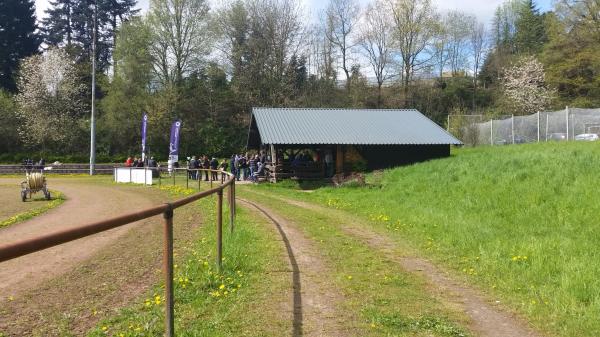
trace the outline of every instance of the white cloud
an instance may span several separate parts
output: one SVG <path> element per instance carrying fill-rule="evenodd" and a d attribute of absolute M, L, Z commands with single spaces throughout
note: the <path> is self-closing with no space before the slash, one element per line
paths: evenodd
<path fill-rule="evenodd" d="M 505 0 L 434 0 L 433 2 L 442 13 L 452 10 L 459 10 L 476 16 L 479 21 L 489 24 L 497 7 L 502 4 Z"/>

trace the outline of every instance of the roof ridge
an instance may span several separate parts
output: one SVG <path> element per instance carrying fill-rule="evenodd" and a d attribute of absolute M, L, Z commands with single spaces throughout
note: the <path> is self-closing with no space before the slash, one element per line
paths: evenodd
<path fill-rule="evenodd" d="M 380 111 L 418 111 L 417 109 L 413 108 L 408 109 L 404 108 L 378 108 L 374 109 L 368 108 L 306 108 L 284 107 L 252 107 L 252 110 L 333 110 L 337 111 L 342 110 L 357 110 Z"/>

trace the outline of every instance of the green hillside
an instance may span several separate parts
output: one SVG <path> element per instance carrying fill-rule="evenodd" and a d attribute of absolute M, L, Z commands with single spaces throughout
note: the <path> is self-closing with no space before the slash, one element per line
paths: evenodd
<path fill-rule="evenodd" d="M 547 143 L 539 144 L 454 150 L 452 157 L 368 175 L 368 187 L 321 188 L 311 193 L 300 193 L 288 184 L 273 186 L 265 184 L 260 187 L 270 192 L 318 202 L 370 219 L 373 226 L 387 229 L 391 238 L 407 241 L 422 254 L 442 263 L 476 284 L 493 300 L 497 300 L 527 317 L 538 329 L 564 336 L 597 336 L 600 331 L 600 253 L 600 198 L 598 189 L 600 174 L 600 143 Z"/>

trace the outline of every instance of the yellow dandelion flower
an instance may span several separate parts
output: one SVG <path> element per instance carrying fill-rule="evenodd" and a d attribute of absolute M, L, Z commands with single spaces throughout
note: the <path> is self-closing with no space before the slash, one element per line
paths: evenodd
<path fill-rule="evenodd" d="M 107 331 L 108 329 L 108 327 L 107 326 L 103 326 L 101 329 L 103 330 L 101 331 Z"/>

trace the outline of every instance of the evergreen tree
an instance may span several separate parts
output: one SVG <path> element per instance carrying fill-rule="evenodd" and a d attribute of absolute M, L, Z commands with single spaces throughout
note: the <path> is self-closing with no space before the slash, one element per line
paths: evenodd
<path fill-rule="evenodd" d="M 515 41 L 517 52 L 522 53 L 534 54 L 540 52 L 545 41 L 544 17 L 539 12 L 533 0 L 526 0 L 520 6 L 516 23 L 516 28 Z"/>
<path fill-rule="evenodd" d="M 70 46 L 73 42 L 73 34 L 74 36 L 73 27 L 73 15 L 75 4 L 75 0 L 56 0 L 54 1 L 50 1 L 50 8 L 46 11 L 47 17 L 42 20 L 43 29 L 45 42 L 50 45 L 58 46 L 65 45 Z"/>
<path fill-rule="evenodd" d="M 0 0 L 0 87 L 10 91 L 16 91 L 15 77 L 15 73 L 20 59 L 32 55 L 38 50 L 39 44 L 39 39 L 35 32 L 36 28 L 35 17 L 35 9 L 33 0 Z"/>
<path fill-rule="evenodd" d="M 97 5 L 96 33 L 97 39 L 97 53 L 98 69 L 104 69 L 109 66 L 112 50 L 115 44 L 116 32 L 119 24 L 127 20 L 140 10 L 132 8 L 136 5 L 136 0 L 55 0 L 50 2 L 51 6 L 47 11 L 48 16 L 43 21 L 43 27 L 45 42 L 50 45 L 59 46 L 67 46 L 69 50 L 73 51 L 79 60 L 88 60 L 91 52 L 94 24 L 94 9 Z"/>

